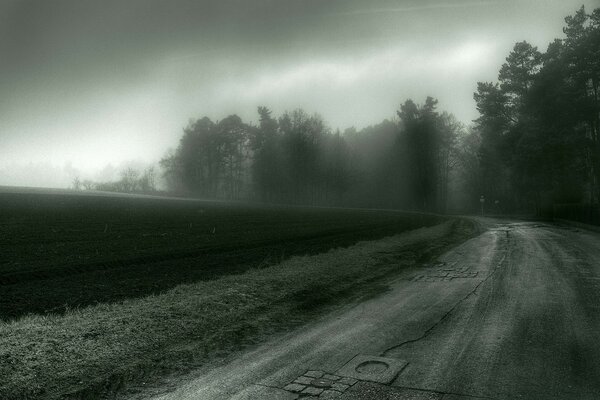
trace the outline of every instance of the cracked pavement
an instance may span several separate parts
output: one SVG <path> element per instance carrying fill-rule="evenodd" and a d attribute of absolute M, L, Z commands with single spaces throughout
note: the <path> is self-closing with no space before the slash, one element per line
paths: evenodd
<path fill-rule="evenodd" d="M 432 399 L 455 400 L 480 399 L 599 399 L 600 393 L 600 235 L 582 230 L 538 223 L 498 221 L 482 219 L 487 231 L 442 255 L 433 265 L 407 270 L 390 284 L 392 290 L 367 301 L 349 306 L 247 353 L 230 363 L 196 377 L 173 392 L 159 396 L 153 400 L 189 399 L 265 399 L 330 398 L 345 399 Z M 367 360 L 371 355 L 374 360 L 397 360 L 399 367 L 389 379 L 372 379 L 378 372 L 346 378 L 353 359 Z M 340 379 L 351 383 L 338 391 L 331 386 Z M 374 361 L 361 363 L 365 368 L 380 365 Z"/>

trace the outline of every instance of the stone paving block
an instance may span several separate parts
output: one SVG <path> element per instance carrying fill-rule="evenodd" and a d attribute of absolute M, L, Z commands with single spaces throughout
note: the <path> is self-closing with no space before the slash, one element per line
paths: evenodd
<path fill-rule="evenodd" d="M 322 378 L 317 378 L 319 379 L 315 379 L 311 380 L 310 385 L 315 387 L 326 388 L 331 388 L 329 387 L 335 382 L 328 379 Z"/>
<path fill-rule="evenodd" d="M 325 374 L 321 377 L 324 379 L 327 379 L 332 381 L 336 381 L 342 378 L 336 375 L 329 374 Z"/>
<path fill-rule="evenodd" d="M 342 392 L 349 388 L 349 385 L 342 384 L 338 383 L 335 383 L 331 385 L 331 389 L 336 390 Z"/>
<path fill-rule="evenodd" d="M 341 393 L 337 391 L 333 390 L 325 390 L 319 397 L 319 399 L 332 399 L 339 398 L 341 395 Z"/>
<path fill-rule="evenodd" d="M 336 383 L 338 383 L 350 386 L 354 385 L 357 381 L 356 379 L 347 377 L 343 377 Z"/>
<path fill-rule="evenodd" d="M 313 395 L 317 396 L 321 394 L 324 390 L 320 388 L 311 387 L 307 387 L 300 393 L 302 394 Z"/>
<path fill-rule="evenodd" d="M 303 376 L 301 376 L 294 380 L 294 383 L 297 383 L 305 385 L 310 385 L 312 380 L 314 379 L 314 378 Z"/>
<path fill-rule="evenodd" d="M 320 371 L 313 370 L 309 370 L 303 375 L 305 376 L 313 378 L 321 378 L 324 374 L 324 372 Z"/>
<path fill-rule="evenodd" d="M 290 392 L 299 393 L 303 391 L 306 387 L 307 386 L 300 384 L 296 383 L 293 383 L 286 385 L 283 389 Z"/>

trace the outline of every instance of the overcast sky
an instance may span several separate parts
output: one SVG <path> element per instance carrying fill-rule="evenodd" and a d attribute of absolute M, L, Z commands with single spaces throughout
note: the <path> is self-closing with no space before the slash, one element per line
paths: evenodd
<path fill-rule="evenodd" d="M 472 95 L 478 81 L 495 81 L 499 67 L 516 41 L 527 40 L 545 50 L 551 39 L 562 36 L 563 19 L 584 4 L 590 10 L 600 5 L 600 0 L 432 0 L 391 1 L 281 0 L 198 1 L 178 0 L 120 0 L 116 1 L 0 0 L 0 184 L 45 185 L 54 186 L 66 184 L 76 169 L 87 175 L 128 161 L 155 162 L 171 147 L 175 147 L 188 119 L 208 116 L 215 121 L 235 112 L 247 121 L 256 121 L 256 106 L 265 104 L 277 114 L 299 107 L 321 114 L 332 128 L 363 127 L 394 116 L 400 104 L 409 97 L 421 103 L 428 94 L 439 99 L 439 108 L 451 112 L 466 123 L 477 117 Z"/>

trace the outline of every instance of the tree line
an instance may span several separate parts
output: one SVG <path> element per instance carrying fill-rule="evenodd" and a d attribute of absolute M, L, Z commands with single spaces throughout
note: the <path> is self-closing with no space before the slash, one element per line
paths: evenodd
<path fill-rule="evenodd" d="M 177 149 L 160 160 L 169 189 L 209 198 L 236 199 L 252 199 L 267 202 L 316 205 L 390 207 L 443 211 L 446 206 L 450 171 L 453 167 L 456 144 L 463 127 L 453 116 L 436 110 L 437 101 L 429 96 L 421 106 L 408 99 L 398 112 L 398 120 L 387 120 L 359 131 L 351 127 L 343 132 L 331 130 L 319 114 L 310 114 L 299 108 L 277 117 L 266 107 L 258 107 L 258 122 L 256 126 L 242 121 L 240 117 L 232 115 L 214 123 L 207 117 L 191 121 L 185 129 Z"/>
<path fill-rule="evenodd" d="M 478 147 L 476 170 L 472 170 L 468 180 L 472 189 L 490 198 L 500 199 L 507 208 L 514 210 L 534 210 L 539 214 L 550 213 L 553 205 L 565 203 L 580 203 L 597 204 L 600 196 L 600 108 L 598 88 L 600 81 L 600 8 L 588 14 L 582 6 L 575 14 L 565 19 L 564 39 L 555 39 L 543 53 L 526 41 L 516 43 L 499 72 L 497 82 L 479 82 L 474 96 L 480 115 L 475 124 L 471 139 Z"/>
<path fill-rule="evenodd" d="M 479 82 L 474 97 L 480 116 L 467 128 L 451 114 L 437 110 L 437 100 L 428 96 L 421 105 L 408 98 L 399 108 L 394 118 L 363 129 L 332 130 L 321 116 L 298 109 L 276 116 L 265 106 L 258 107 L 258 124 L 250 124 L 234 114 L 214 123 L 207 117 L 191 121 L 184 130 L 178 147 L 160 161 L 169 190 L 210 198 L 254 200 L 267 202 L 320 205 L 399 208 L 439 212 L 446 212 L 450 203 L 455 210 L 472 211 L 479 209 L 481 196 L 485 199 L 488 212 L 515 211 L 545 213 L 555 204 L 578 203 L 598 204 L 600 196 L 600 106 L 598 96 L 600 77 L 600 8 L 588 14 L 583 7 L 565 19 L 565 39 L 555 39 L 543 53 L 526 41 L 516 43 L 498 72 L 498 82 Z"/>
<path fill-rule="evenodd" d="M 73 179 L 72 188 L 76 190 L 92 190 L 127 193 L 152 193 L 157 192 L 157 174 L 156 170 L 153 166 L 149 166 L 141 171 L 133 167 L 127 167 L 121 170 L 119 175 L 119 179 L 115 181 L 96 181 L 89 179 L 81 179 L 78 175 Z"/>

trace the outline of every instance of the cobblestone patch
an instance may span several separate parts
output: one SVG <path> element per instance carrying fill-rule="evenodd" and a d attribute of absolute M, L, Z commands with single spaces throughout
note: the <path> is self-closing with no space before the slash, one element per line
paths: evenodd
<path fill-rule="evenodd" d="M 314 396 L 317 396 L 321 394 L 324 390 L 325 389 L 314 387 L 308 386 L 310 387 L 307 387 L 300 393 L 303 394 Z"/>
<path fill-rule="evenodd" d="M 337 383 L 333 383 L 335 384 L 331 385 L 331 389 L 342 392 L 349 388 L 349 386 L 347 385 Z"/>
<path fill-rule="evenodd" d="M 438 263 L 433 265 L 426 271 L 413 277 L 411 281 L 433 282 L 446 281 L 450 281 L 454 279 L 472 279 L 478 277 L 478 272 L 472 270 L 471 266 L 456 266 L 457 262 L 453 262 L 451 263 Z"/>
<path fill-rule="evenodd" d="M 302 377 L 298 377 L 294 382 L 294 383 L 298 383 L 304 385 L 310 385 L 311 383 L 315 378 L 313 378 L 305 376 L 300 376 Z"/>
<path fill-rule="evenodd" d="M 295 383 L 290 383 L 283 388 L 284 390 L 289 391 L 295 393 L 299 393 L 303 391 L 306 387 L 306 385 L 299 384 Z"/>
<path fill-rule="evenodd" d="M 309 370 L 284 387 L 284 390 L 294 393 L 299 394 L 301 399 L 308 399 L 312 398 L 325 399 L 333 399 L 338 397 L 359 380 L 353 378 L 340 376 L 323 371 L 313 370 Z"/>

